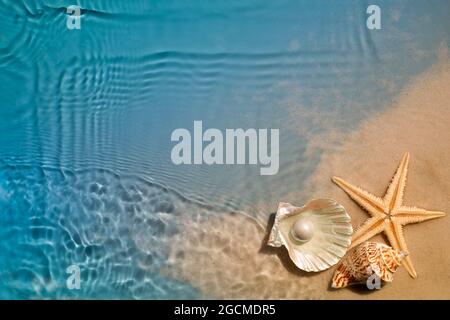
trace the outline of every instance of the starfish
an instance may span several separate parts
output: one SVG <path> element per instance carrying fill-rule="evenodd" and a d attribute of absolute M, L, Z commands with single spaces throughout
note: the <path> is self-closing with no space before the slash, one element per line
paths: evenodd
<path fill-rule="evenodd" d="M 416 223 L 444 216 L 445 212 L 431 211 L 411 206 L 405 206 L 402 204 L 407 174 L 409 159 L 409 153 L 405 153 L 397 170 L 383 198 L 378 197 L 337 177 L 331 179 L 341 188 L 357 203 L 369 213 L 371 217 L 363 223 L 357 231 L 353 234 L 350 249 L 355 247 L 382 232 L 386 235 L 389 242 L 393 248 L 408 253 L 407 247 L 403 232 L 403 226 L 412 223 Z M 417 274 L 412 263 L 409 254 L 403 261 L 403 265 L 412 278 L 416 278 Z"/>

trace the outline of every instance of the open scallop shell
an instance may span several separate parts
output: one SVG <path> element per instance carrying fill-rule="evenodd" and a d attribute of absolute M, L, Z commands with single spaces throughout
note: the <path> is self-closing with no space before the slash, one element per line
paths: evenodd
<path fill-rule="evenodd" d="M 297 267 L 305 271 L 312 272 L 316 272 L 324 270 L 336 264 L 345 254 L 351 242 L 351 237 L 353 230 L 350 221 L 350 217 L 346 212 L 343 206 L 339 204 L 333 199 L 316 199 L 309 202 L 302 207 L 296 207 L 288 203 L 280 203 L 276 215 L 274 223 L 269 238 L 268 245 L 275 247 L 286 246 L 290 257 Z M 299 231 L 305 230 L 303 238 L 297 236 L 299 232 L 297 232 L 299 224 L 304 226 Z"/>

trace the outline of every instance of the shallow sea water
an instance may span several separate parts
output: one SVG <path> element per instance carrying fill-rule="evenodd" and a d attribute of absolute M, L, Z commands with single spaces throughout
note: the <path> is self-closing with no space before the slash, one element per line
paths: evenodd
<path fill-rule="evenodd" d="M 380 110 L 411 77 L 435 63 L 437 47 L 449 43 L 449 1 L 381 1 L 383 30 L 371 31 L 365 27 L 367 1 L 213 1 L 23 1 L 1 0 L 0 10 L 0 298 L 181 298 L 216 297 L 215 292 L 199 292 L 197 284 L 184 281 L 166 270 L 170 264 L 184 263 L 171 249 L 173 239 L 181 243 L 188 232 L 209 232 L 202 229 L 203 221 L 242 211 L 264 227 L 270 213 L 260 207 L 275 209 L 280 200 L 300 203 L 306 199 L 290 198 L 294 190 L 301 192 L 304 181 L 315 168 L 322 152 L 339 142 L 332 139 L 334 133 L 345 133 Z M 171 132 L 178 128 L 193 129 L 193 120 L 202 120 L 205 128 L 280 128 L 280 170 L 276 176 L 259 176 L 259 166 L 175 166 L 171 161 Z M 66 8 L 74 3 L 82 7 L 81 30 L 68 30 Z M 81 268 L 81 290 L 68 290 L 66 268 L 74 263 Z M 197 227 L 185 229 L 186 218 Z M 214 260 L 214 253 L 203 252 Z"/>

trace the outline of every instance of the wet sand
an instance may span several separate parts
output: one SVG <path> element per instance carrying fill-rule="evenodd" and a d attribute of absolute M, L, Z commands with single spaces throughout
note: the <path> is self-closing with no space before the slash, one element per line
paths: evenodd
<path fill-rule="evenodd" d="M 284 249 L 272 249 L 264 246 L 268 231 L 253 220 L 240 214 L 233 214 L 196 221 L 184 218 L 185 231 L 174 239 L 168 268 L 162 273 L 190 283 L 204 293 L 205 297 L 246 299 L 251 298 L 296 299 L 450 299 L 450 216 L 421 223 L 407 225 L 404 230 L 412 261 L 418 273 L 418 279 L 412 279 L 402 267 L 395 275 L 393 283 L 385 285 L 381 290 L 369 291 L 364 288 L 329 289 L 329 283 L 335 267 L 314 275 L 295 270 Z M 383 196 L 404 152 L 409 151 L 411 155 L 404 204 L 450 213 L 450 61 L 447 50 L 441 50 L 439 63 L 425 73 L 412 80 L 385 110 L 362 123 L 356 130 L 346 135 L 337 146 L 332 136 L 329 141 L 319 140 L 323 153 L 319 165 L 301 193 L 295 190 L 299 199 L 305 199 L 305 194 L 311 197 L 333 197 L 345 206 L 352 218 L 352 224 L 356 228 L 369 216 L 341 190 L 331 182 L 330 178 L 336 175 L 379 196 Z M 371 240 L 386 242 L 385 238 L 379 234 Z M 269 204 L 266 212 L 275 211 L 277 204 Z"/>

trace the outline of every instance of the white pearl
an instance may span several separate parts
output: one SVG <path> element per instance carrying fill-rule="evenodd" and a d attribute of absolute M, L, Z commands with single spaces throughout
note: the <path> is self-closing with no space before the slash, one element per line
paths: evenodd
<path fill-rule="evenodd" d="M 314 228 L 312 223 L 308 218 L 300 217 L 294 224 L 291 231 L 294 238 L 299 241 L 303 242 L 307 242 L 308 241 L 313 237 L 314 233 Z"/>

